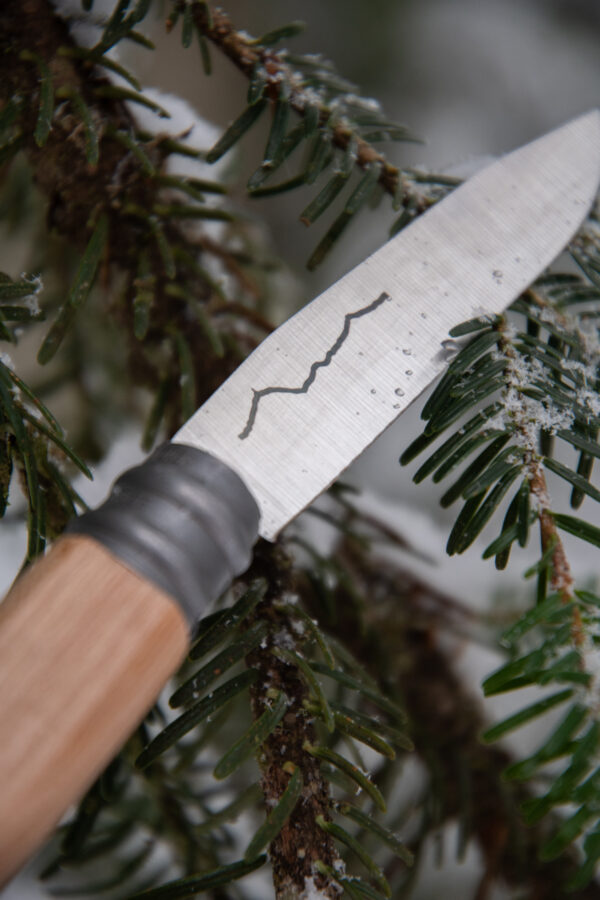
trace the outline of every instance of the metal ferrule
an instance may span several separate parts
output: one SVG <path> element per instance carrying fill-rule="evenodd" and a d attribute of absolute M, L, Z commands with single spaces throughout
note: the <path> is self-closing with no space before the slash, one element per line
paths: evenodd
<path fill-rule="evenodd" d="M 179 602 L 191 625 L 208 610 L 213 602 L 234 578 L 247 568 L 251 559 L 251 549 L 258 535 L 259 512 L 257 504 L 239 476 L 223 463 L 208 453 L 186 445 L 167 443 L 159 448 L 143 463 L 120 476 L 103 505 L 72 521 L 67 532 L 88 535 L 102 544 L 128 566 L 153 582 Z"/>

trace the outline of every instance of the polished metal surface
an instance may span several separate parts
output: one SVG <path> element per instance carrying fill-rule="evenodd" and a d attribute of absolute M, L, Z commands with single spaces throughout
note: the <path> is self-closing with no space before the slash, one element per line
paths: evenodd
<path fill-rule="evenodd" d="M 335 479 L 440 373 L 446 364 L 442 344 L 453 326 L 474 316 L 498 313 L 511 303 L 562 250 L 586 216 L 600 182 L 600 112 L 593 111 L 510 154 L 481 171 L 324 292 L 270 335 L 179 431 L 173 441 L 199 447 L 219 457 L 240 474 L 261 507 L 260 534 L 270 540 Z"/>

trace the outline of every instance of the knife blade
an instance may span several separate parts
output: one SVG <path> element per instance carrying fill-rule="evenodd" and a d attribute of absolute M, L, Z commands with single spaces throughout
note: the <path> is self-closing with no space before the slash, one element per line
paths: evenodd
<path fill-rule="evenodd" d="M 173 441 L 199 447 L 217 456 L 240 474 L 259 503 L 261 513 L 260 534 L 270 540 L 323 490 L 429 385 L 445 366 L 440 344 L 453 326 L 476 315 L 500 313 L 557 256 L 587 211 L 597 189 L 600 160 L 599 115 L 594 111 L 511 153 L 478 173 L 273 332 L 177 433 Z"/>
<path fill-rule="evenodd" d="M 19 579 L 0 608 L 0 727 L 5 738 L 0 745 L 0 884 L 16 870 L 122 744 L 182 660 L 189 643 L 188 626 L 248 564 L 257 535 L 271 539 L 328 485 L 429 385 L 445 365 L 440 345 L 454 325 L 473 316 L 500 313 L 561 251 L 588 212 L 600 182 L 600 113 L 593 111 L 497 161 L 460 187 L 272 333 L 166 445 L 118 480 L 104 505 L 74 521 L 69 533 Z"/>

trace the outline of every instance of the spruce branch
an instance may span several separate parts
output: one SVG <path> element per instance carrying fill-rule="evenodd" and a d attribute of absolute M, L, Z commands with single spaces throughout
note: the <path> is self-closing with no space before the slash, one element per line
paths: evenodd
<path fill-rule="evenodd" d="M 565 603 L 570 602 L 573 596 L 573 578 L 565 550 L 550 510 L 551 503 L 542 461 L 537 449 L 537 442 L 532 444 L 531 413 L 522 407 L 513 412 L 515 427 L 526 449 L 524 463 L 527 473 L 531 494 L 538 506 L 541 550 L 543 555 L 550 552 L 552 560 L 550 586 L 551 590 L 560 593 Z M 525 299 L 534 304 L 536 309 L 549 312 L 555 324 L 566 332 L 572 332 L 574 323 L 568 319 L 566 315 L 555 309 L 533 287 L 525 291 Z M 518 356 L 508 340 L 499 344 L 504 353 L 508 364 L 504 371 L 506 391 L 516 391 L 521 386 L 521 380 L 510 378 Z M 578 644 L 582 639 L 580 622 L 574 622 L 574 639 Z"/>
<path fill-rule="evenodd" d="M 517 437 L 517 445 L 524 447 L 523 466 L 527 478 L 530 494 L 537 508 L 542 557 L 550 556 L 551 563 L 549 567 L 550 575 L 549 587 L 551 592 L 559 593 L 564 604 L 569 604 L 573 599 L 573 579 L 568 559 L 551 511 L 551 503 L 544 468 L 543 459 L 538 452 L 537 443 L 538 436 L 536 428 L 532 429 L 531 405 L 522 401 L 526 399 L 521 394 L 521 403 L 513 404 L 510 413 Z M 519 369 L 518 355 L 510 341 L 501 337 L 497 346 L 507 362 L 503 370 L 505 395 L 518 394 L 523 385 L 522 373 Z M 578 606 L 573 606 L 572 638 L 575 645 L 580 646 L 585 640 Z M 548 308 L 548 304 L 531 288 L 525 295 L 538 308 Z M 564 315 L 555 312 L 554 320 L 566 329 L 569 323 Z M 503 328 L 499 325 L 500 334 Z"/>
<path fill-rule="evenodd" d="M 61 532 L 77 507 L 85 508 L 85 504 L 69 484 L 62 470 L 66 462 L 70 463 L 88 477 L 92 475 L 84 462 L 69 444 L 59 423 L 39 396 L 15 371 L 13 361 L 3 352 L 0 356 L 0 421 L 2 428 L 0 456 L 0 514 L 5 515 L 9 502 L 9 491 L 14 471 L 18 474 L 27 504 L 28 538 L 26 562 L 30 561 L 43 550 L 46 538 L 53 537 Z M 43 318 L 38 306 L 38 294 L 42 285 L 40 278 L 23 276 L 15 281 L 4 273 L 0 273 L 0 316 L 1 338 L 16 345 L 20 331 Z"/>
<path fill-rule="evenodd" d="M 227 212 L 206 207 L 191 197 L 183 202 L 175 192 L 189 186 L 164 180 L 161 174 L 170 155 L 181 148 L 170 136 L 140 137 L 134 119 L 120 94 L 106 94 L 110 84 L 75 46 L 64 24 L 44 0 L 31 0 L 27 4 L 5 3 L 0 24 L 3 45 L 2 102 L 9 107 L 14 98 L 32 97 L 32 103 L 20 102 L 17 115 L 19 144 L 34 172 L 37 185 L 49 199 L 48 224 L 76 247 L 82 247 L 105 216 L 105 242 L 95 260 L 104 282 L 118 269 L 127 274 L 126 288 L 108 307 L 129 333 L 129 369 L 134 382 L 150 388 L 158 397 L 162 390 L 160 416 L 171 434 L 182 422 L 182 355 L 171 335 L 184 333 L 192 356 L 197 362 L 190 374 L 197 402 L 209 395 L 253 346 L 265 323 L 250 311 L 257 292 L 247 271 L 224 246 L 200 238 L 184 221 L 191 216 L 230 218 Z M 199 260 L 218 257 L 238 286 L 227 328 L 231 331 L 226 351 L 220 346 L 218 337 L 224 313 L 221 292 Z M 58 102 L 50 117 L 51 125 L 40 148 L 36 98 L 40 96 L 39 61 L 43 63 Z M 51 332 L 53 352 L 69 326 L 75 309 L 86 297 L 82 294 L 73 306 L 65 306 Z M 235 326 L 241 318 L 238 308 L 248 303 L 250 309 L 245 318 L 252 323 L 252 330 Z M 187 295 L 174 294 L 174 278 L 186 284 Z M 164 364 L 164 339 L 173 345 L 169 360 Z M 90 291 L 94 268 L 84 278 L 86 292 Z M 48 342 L 41 353 L 43 363 L 49 356 Z M 177 196 L 177 202 L 165 204 L 165 199 Z M 91 134 L 95 148 L 90 158 Z M 212 304 L 219 310 L 213 319 Z M 148 322 L 139 324 L 142 313 Z"/>
<path fill-rule="evenodd" d="M 259 68 L 265 71 L 265 94 L 273 101 L 278 101 L 281 82 L 290 85 L 288 101 L 291 108 L 302 117 L 306 115 L 308 103 L 307 91 L 301 83 L 298 74 L 286 59 L 286 55 L 261 44 L 236 28 L 227 14 L 222 10 L 197 1 L 191 4 L 198 29 L 250 80 Z M 345 151 L 352 142 L 356 165 L 364 170 L 376 162 L 381 168 L 378 180 L 385 191 L 395 197 L 397 193 L 400 174 L 397 168 L 386 160 L 371 144 L 355 134 L 351 128 L 340 123 L 334 126 L 331 133 L 331 140 L 334 146 Z M 317 102 L 318 124 L 326 124 L 332 112 L 325 105 Z M 176 8 L 182 9 L 186 3 L 175 3 Z"/>
<path fill-rule="evenodd" d="M 437 798 L 436 813 L 410 845 L 417 855 L 424 839 L 447 821 L 458 820 L 462 834 L 457 854 L 472 840 L 480 846 L 485 867 L 475 896 L 483 900 L 499 881 L 516 888 L 524 888 L 539 900 L 555 900 L 579 868 L 578 852 L 572 847 L 559 858 L 541 861 L 541 850 L 561 820 L 547 821 L 526 827 L 521 820 L 520 808 L 534 796 L 525 784 L 504 780 L 504 772 L 515 761 L 509 751 L 480 743 L 485 723 L 478 700 L 456 672 L 452 650 L 443 637 L 456 628 L 456 603 L 406 570 L 388 562 L 349 538 L 341 538 L 332 558 L 345 575 L 332 590 L 330 629 L 377 680 L 388 696 L 401 698 L 408 714 L 416 752 L 430 774 L 430 788 Z M 309 608 L 323 617 L 323 604 L 307 580 L 301 593 Z M 393 887 L 398 891 L 406 876 L 400 876 L 392 859 L 384 869 Z M 596 883 L 575 890 L 567 896 L 592 899 L 600 896 Z"/>
<path fill-rule="evenodd" d="M 272 116 L 269 134 L 261 163 L 248 180 L 249 197 L 265 197 L 312 184 L 327 171 L 329 179 L 299 216 L 301 222 L 311 226 L 341 195 L 341 211 L 313 252 L 307 264 L 308 268 L 316 268 L 358 212 L 367 204 L 380 199 L 378 191 L 392 196 L 394 209 L 402 209 L 401 215 L 392 226 L 393 235 L 458 183 L 456 179 L 409 170 L 401 171 L 373 146 L 378 142 L 415 140 L 406 128 L 388 120 L 376 101 L 359 96 L 356 87 L 338 76 L 329 61 L 313 55 L 296 56 L 284 49 L 276 50 L 272 45 L 298 32 L 297 22 L 256 39 L 237 29 L 224 11 L 199 0 L 177 0 L 166 26 L 171 30 L 180 14 L 184 17 L 183 38 L 189 21 L 193 19 L 203 48 L 205 39 L 217 47 L 249 80 L 248 105 L 207 154 L 207 160 L 212 163 L 227 152 L 260 119 L 264 109 L 270 107 Z M 306 149 L 297 174 L 278 184 L 270 183 L 271 175 L 303 145 Z M 360 175 L 355 185 L 351 177 L 355 169 Z"/>
<path fill-rule="evenodd" d="M 483 558 L 495 556 L 497 568 L 505 568 L 513 544 L 526 545 L 532 523 L 539 523 L 541 558 L 525 575 L 537 577 L 536 605 L 502 636 L 511 659 L 483 682 L 487 696 L 532 685 L 559 688 L 486 730 L 482 738 L 492 742 L 557 706 L 567 705 L 567 713 L 531 757 L 510 767 L 507 776 L 518 780 L 541 779 L 544 767 L 550 760 L 565 759 L 562 772 L 539 800 L 524 801 L 523 812 L 530 823 L 580 797 L 582 804 L 575 815 L 568 817 L 540 850 L 547 859 L 559 855 L 581 833 L 585 839 L 580 871 L 572 877 L 571 886 L 582 886 L 592 877 L 599 855 L 595 837 L 597 821 L 591 785 L 595 783 L 595 756 L 598 734 L 596 595 L 577 589 L 559 530 L 564 521 L 571 532 L 596 544 L 596 527 L 555 511 L 545 474 L 548 470 L 572 486 L 571 505 L 578 506 L 585 495 L 599 502 L 600 492 L 590 481 L 593 459 L 600 455 L 597 438 L 600 426 L 598 394 L 600 359 L 597 319 L 600 295 L 592 277 L 599 255 L 593 214 L 573 245 L 586 247 L 585 276 L 546 273 L 502 315 L 471 320 L 452 329 L 452 337 L 469 336 L 422 410 L 426 430 L 405 452 L 400 461 L 407 462 L 431 443 L 452 424 L 463 423 L 423 464 L 414 477 L 418 481 L 429 475 L 440 482 L 471 456 L 471 461 L 440 500 L 447 507 L 460 497 L 465 501 L 449 536 L 448 553 L 464 553 L 492 518 L 514 481 L 521 481 L 507 508 L 500 534 L 484 551 Z M 556 438 L 579 451 L 577 470 L 555 459 L 553 449 Z M 464 418 L 484 401 L 488 404 L 464 424 Z M 473 460 L 473 452 L 485 447 Z"/>
<path fill-rule="evenodd" d="M 293 592 L 291 562 L 280 549 L 261 545 L 253 564 L 252 573 L 268 574 L 270 588 L 256 614 L 269 617 L 270 633 L 266 648 L 256 649 L 248 658 L 248 664 L 258 671 L 258 678 L 251 690 L 253 712 L 256 719 L 262 712 L 267 698 L 265 691 L 274 690 L 283 691 L 288 699 L 288 708 L 279 728 L 274 731 L 262 746 L 259 760 L 262 774 L 261 781 L 266 809 L 270 811 L 276 808 L 295 771 L 301 775 L 303 786 L 300 798 L 291 815 L 268 846 L 277 900 L 291 900 L 305 896 L 311 883 L 326 897 L 337 897 L 337 889 L 315 870 L 315 862 L 320 859 L 327 866 L 338 865 L 339 857 L 331 837 L 324 835 L 315 823 L 318 816 L 330 817 L 330 798 L 329 785 L 321 773 L 318 760 L 307 752 L 306 745 L 316 743 L 316 733 L 312 717 L 304 706 L 309 696 L 306 684 L 296 667 L 277 654 L 277 647 L 298 650 L 298 634 L 293 628 L 289 616 L 276 605 L 281 598 Z"/>

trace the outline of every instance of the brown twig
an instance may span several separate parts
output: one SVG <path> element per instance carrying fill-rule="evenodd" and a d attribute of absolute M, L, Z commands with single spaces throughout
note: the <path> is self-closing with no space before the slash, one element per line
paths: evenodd
<path fill-rule="evenodd" d="M 573 597 L 573 587 L 574 581 L 564 547 L 559 535 L 558 530 L 549 509 L 549 498 L 546 480 L 541 461 L 532 459 L 529 464 L 529 481 L 531 493 L 537 500 L 539 507 L 539 518 L 540 538 L 542 553 L 547 552 L 552 546 L 552 572 L 550 584 L 553 591 L 559 593 L 564 603 L 570 603 Z M 579 635 L 577 642 L 583 639 L 583 635 Z"/>

